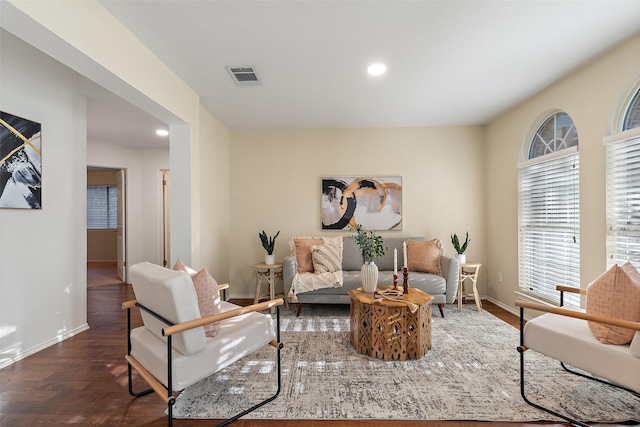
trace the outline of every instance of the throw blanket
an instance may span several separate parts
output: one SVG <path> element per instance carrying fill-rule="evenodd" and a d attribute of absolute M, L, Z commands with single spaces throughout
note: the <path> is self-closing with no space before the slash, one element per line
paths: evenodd
<path fill-rule="evenodd" d="M 338 271 L 334 272 L 314 273 L 296 273 L 293 279 L 290 291 L 288 296 L 292 302 L 298 302 L 296 295 L 300 293 L 312 291 L 317 289 L 338 287 L 342 287 L 343 283 L 343 276 L 342 271 Z"/>

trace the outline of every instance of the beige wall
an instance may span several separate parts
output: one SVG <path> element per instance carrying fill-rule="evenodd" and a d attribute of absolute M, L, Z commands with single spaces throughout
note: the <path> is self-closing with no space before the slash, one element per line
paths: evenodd
<path fill-rule="evenodd" d="M 225 283 L 229 281 L 229 199 L 229 130 L 205 110 L 201 108 L 200 145 L 199 149 L 200 177 L 202 181 L 200 188 L 200 207 L 201 211 L 199 241 L 201 265 L 197 265 L 193 268 L 207 268 L 219 283 Z"/>
<path fill-rule="evenodd" d="M 606 269 L 605 171 L 603 137 L 611 132 L 612 115 L 619 111 L 622 102 L 631 92 L 640 79 L 640 37 L 636 37 L 626 43 L 511 110 L 487 126 L 485 163 L 487 172 L 486 192 L 486 229 L 488 238 L 488 296 L 499 301 L 508 307 L 512 307 L 516 298 L 514 293 L 518 288 L 517 164 L 525 142 L 543 115 L 557 109 L 563 110 L 573 118 L 578 132 L 580 160 L 581 252 L 581 286 L 585 287 Z M 498 272 L 502 273 L 503 283 L 498 283 Z"/>
<path fill-rule="evenodd" d="M 275 249 L 276 258 L 281 260 L 288 252 L 288 241 L 294 236 L 351 234 L 347 232 L 322 232 L 320 222 L 321 177 L 326 176 L 403 176 L 403 231 L 381 232 L 383 236 L 421 236 L 441 238 L 448 254 L 453 253 L 449 234 L 469 231 L 472 242 L 467 253 L 469 259 L 485 262 L 484 201 L 483 128 L 479 127 L 417 128 L 231 131 L 230 142 L 230 190 L 231 234 L 230 263 L 231 295 L 251 296 L 254 291 L 253 263 L 264 261 L 264 252 L 257 235 L 263 229 L 271 235 L 281 230 Z M 485 294 L 485 278 L 480 276 L 480 292 Z"/>

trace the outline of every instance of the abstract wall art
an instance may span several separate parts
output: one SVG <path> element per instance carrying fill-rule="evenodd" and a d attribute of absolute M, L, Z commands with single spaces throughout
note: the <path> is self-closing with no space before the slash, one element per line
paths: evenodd
<path fill-rule="evenodd" d="M 0 111 L 0 208 L 41 209 L 41 124 L 4 112 Z"/>
<path fill-rule="evenodd" d="M 321 214 L 323 230 L 341 230 L 360 225 L 365 229 L 374 230 L 402 230 L 402 177 L 323 177 L 322 182 L 322 189 Z"/>

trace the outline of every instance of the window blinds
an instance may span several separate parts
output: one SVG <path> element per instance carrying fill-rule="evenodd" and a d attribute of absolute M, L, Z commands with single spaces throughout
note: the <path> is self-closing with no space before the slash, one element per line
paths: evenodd
<path fill-rule="evenodd" d="M 552 303 L 559 304 L 559 293 L 555 287 L 559 285 L 580 288 L 579 202 L 579 159 L 577 149 L 571 148 L 550 156 L 545 156 L 522 164 L 519 168 L 519 276 L 520 290 Z M 579 295 L 565 295 L 565 304 L 580 306 Z"/>
<path fill-rule="evenodd" d="M 117 191 L 116 187 L 102 186 L 89 186 L 87 189 L 87 229 L 117 229 Z"/>
<path fill-rule="evenodd" d="M 609 267 L 617 263 L 621 265 L 629 261 L 640 267 L 640 135 L 631 138 L 612 142 L 606 145 L 607 213 L 607 263 Z"/>

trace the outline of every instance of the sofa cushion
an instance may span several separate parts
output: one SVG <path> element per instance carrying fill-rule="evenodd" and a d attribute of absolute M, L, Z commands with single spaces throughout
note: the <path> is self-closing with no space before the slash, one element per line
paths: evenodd
<path fill-rule="evenodd" d="M 179 258 L 174 266 L 174 270 L 179 271 L 183 271 L 190 275 L 195 289 L 201 318 L 220 313 L 221 302 L 217 283 L 205 268 L 197 272 L 183 263 Z M 208 337 L 213 337 L 219 332 L 219 322 L 215 322 L 204 326 L 205 334 Z"/>
<path fill-rule="evenodd" d="M 621 266 L 615 265 L 589 285 L 587 292 L 587 298 L 586 309 L 587 313 L 636 322 L 640 322 L 640 275 L 630 262 Z M 635 331 L 628 329 L 589 321 L 589 326 L 596 339 L 605 344 L 629 344 L 634 336 Z"/>
<path fill-rule="evenodd" d="M 132 285 L 137 301 L 151 310 L 160 314 L 168 320 L 175 324 L 197 319 L 201 317 L 198 306 L 196 293 L 191 278 L 186 273 L 169 269 L 147 262 L 132 265 L 129 270 Z M 188 355 L 202 351 L 206 345 L 206 338 L 203 328 L 195 328 L 175 335 L 172 340 L 173 347 L 183 354 Z M 165 343 L 167 338 L 162 335 L 162 328 L 167 327 L 164 323 L 145 311 L 141 310 L 142 317 L 145 328 Z"/>
<path fill-rule="evenodd" d="M 409 271 L 421 272 L 442 275 L 440 266 L 441 248 L 441 242 L 437 239 L 427 241 L 419 241 L 407 240 L 407 266 Z"/>
<path fill-rule="evenodd" d="M 314 272 L 315 273 L 336 272 L 342 269 L 342 239 L 328 242 L 321 245 L 315 245 L 311 247 Z"/>
<path fill-rule="evenodd" d="M 313 238 L 301 237 L 299 238 L 294 238 L 293 241 L 292 249 L 295 255 L 297 266 L 297 272 L 300 273 L 314 272 L 311 250 L 313 246 L 324 244 L 322 238 Z"/>

